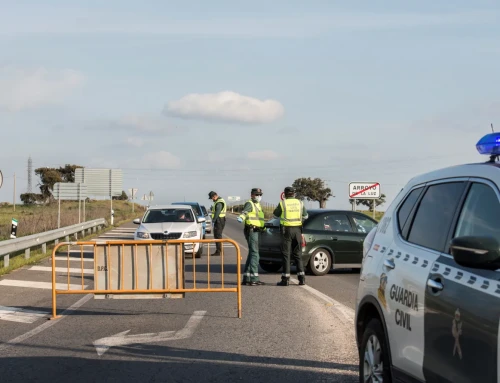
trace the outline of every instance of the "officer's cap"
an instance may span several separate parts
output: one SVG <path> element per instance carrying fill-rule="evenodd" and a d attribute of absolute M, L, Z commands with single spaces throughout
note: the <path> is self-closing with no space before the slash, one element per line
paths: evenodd
<path fill-rule="evenodd" d="M 261 195 L 263 194 L 262 189 L 258 188 L 253 188 L 251 191 L 251 195 Z"/>
<path fill-rule="evenodd" d="M 295 193 L 295 189 L 293 187 L 287 186 L 286 188 L 285 186 L 284 193 L 286 194 L 290 194 Z"/>
<path fill-rule="evenodd" d="M 217 196 L 217 193 L 213 191 L 210 191 L 208 195 L 209 197 L 209 199 L 212 199 L 216 194 Z"/>

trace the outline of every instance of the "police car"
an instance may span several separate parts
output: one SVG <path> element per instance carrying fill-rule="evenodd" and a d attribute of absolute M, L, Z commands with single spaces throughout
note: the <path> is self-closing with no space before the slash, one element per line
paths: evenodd
<path fill-rule="evenodd" d="M 483 137 L 476 146 L 479 153 L 491 155 L 488 162 L 455 166 L 431 172 L 412 179 L 399 193 L 376 228 L 371 231 L 365 240 L 365 247 L 356 304 L 356 336 L 360 359 L 360 382 L 430 382 L 479 383 L 500 382 L 499 360 L 500 356 L 499 332 L 500 304 L 500 165 L 500 133 L 492 133 Z"/>

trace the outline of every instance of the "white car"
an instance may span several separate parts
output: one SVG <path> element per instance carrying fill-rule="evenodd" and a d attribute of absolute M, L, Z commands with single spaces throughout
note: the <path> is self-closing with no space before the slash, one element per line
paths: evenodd
<path fill-rule="evenodd" d="M 196 239 L 202 239 L 202 224 L 206 218 L 198 218 L 190 205 L 162 205 L 151 207 L 146 211 L 142 219 L 137 219 L 132 222 L 139 225 L 134 234 L 134 240 L 170 240 L 179 239 L 183 240 Z M 193 253 L 197 258 L 201 257 L 203 250 L 203 246 L 199 243 L 186 243 L 183 250 L 187 253 Z"/>
<path fill-rule="evenodd" d="M 421 175 L 410 180 L 395 199 L 376 228 L 365 239 L 365 249 L 357 296 L 355 325 L 360 364 L 360 382 L 451 382 L 460 383 L 499 382 L 500 356 L 500 164 L 500 133 L 492 133 L 482 138 L 476 146 L 480 154 L 490 155 L 490 161 L 449 167 Z"/>

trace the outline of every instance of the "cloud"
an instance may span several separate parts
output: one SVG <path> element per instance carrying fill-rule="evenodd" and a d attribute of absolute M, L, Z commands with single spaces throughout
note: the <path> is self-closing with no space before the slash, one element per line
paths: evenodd
<path fill-rule="evenodd" d="M 171 116 L 188 119 L 197 119 L 222 122 L 254 123 L 269 123 L 281 118 L 284 114 L 284 106 L 279 102 L 271 99 L 263 100 L 241 95 L 237 93 L 229 91 L 209 94 L 189 94 L 176 101 L 169 102 L 165 108 L 164 113 Z"/>
<path fill-rule="evenodd" d="M 44 68 L 33 69 L 29 70 L 10 67 L 0 67 L 0 107 L 12 112 L 17 112 L 42 106 L 53 104 L 59 104 L 75 90 L 83 86 L 85 82 L 85 77 L 78 71 L 67 69 L 55 71 L 50 71 Z"/>
<path fill-rule="evenodd" d="M 171 153 L 166 151 L 158 151 L 160 152 L 149 153 L 144 156 L 141 166 L 142 167 L 157 169 L 174 169 L 179 168 L 181 164 L 181 160 L 177 157 Z"/>
<path fill-rule="evenodd" d="M 273 151 L 269 150 L 261 150 L 263 151 L 258 151 L 250 152 L 247 154 L 247 158 L 253 160 L 272 160 L 280 158 L 280 155 Z"/>
<path fill-rule="evenodd" d="M 144 145 L 144 141 L 142 138 L 138 137 L 127 137 L 125 141 L 128 145 L 136 147 L 141 147 Z"/>

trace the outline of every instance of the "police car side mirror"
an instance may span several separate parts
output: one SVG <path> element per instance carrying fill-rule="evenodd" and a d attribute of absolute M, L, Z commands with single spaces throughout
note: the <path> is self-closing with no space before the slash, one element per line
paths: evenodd
<path fill-rule="evenodd" d="M 456 263 L 465 267 L 495 270 L 500 268 L 500 244 L 496 239 L 489 237 L 471 236 L 455 237 L 450 244 L 450 251 Z"/>
<path fill-rule="evenodd" d="M 133 222 L 135 224 L 140 224 L 141 222 L 139 221 L 142 221 L 138 218 L 139 219 L 134 219 Z"/>

